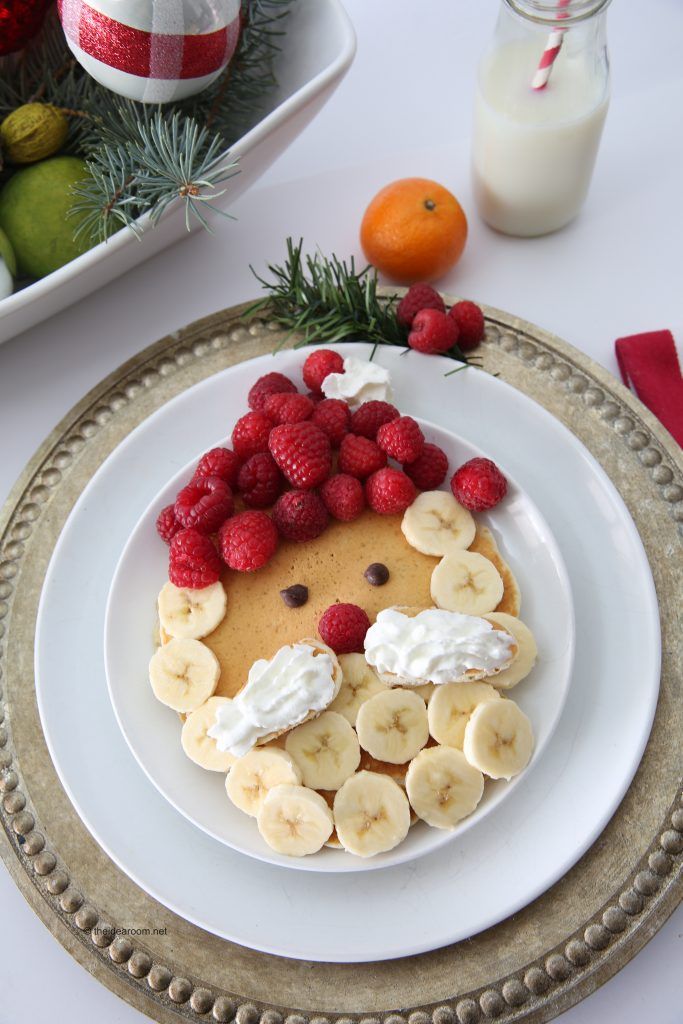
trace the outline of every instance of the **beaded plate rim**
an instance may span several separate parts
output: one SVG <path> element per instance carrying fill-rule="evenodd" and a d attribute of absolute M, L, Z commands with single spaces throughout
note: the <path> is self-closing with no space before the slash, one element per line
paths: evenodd
<path fill-rule="evenodd" d="M 5 712 L 2 678 L 6 647 L 3 618 L 8 614 L 25 540 L 42 513 L 40 507 L 61 483 L 75 452 L 95 441 L 99 427 L 177 369 L 229 345 L 227 330 L 246 325 L 242 318 L 247 302 L 199 320 L 146 348 L 94 387 L 62 420 L 29 461 L 0 513 L 0 813 L 0 854 L 21 893 L 62 945 L 100 981 L 136 1008 L 159 1022 L 209 1019 L 249 1024 L 326 1024 L 330 1018 L 344 1024 L 474 1024 L 489 1019 L 537 1024 L 551 1019 L 598 988 L 631 959 L 659 929 L 683 898 L 683 802 L 680 788 L 646 855 L 634 866 L 620 892 L 561 943 L 513 975 L 449 1001 L 373 1016 L 362 1014 L 319 1016 L 210 989 L 153 960 L 143 945 L 113 934 L 113 926 L 99 917 L 96 892 L 88 899 L 71 887 L 68 867 L 54 851 L 21 788 L 21 753 L 15 749 Z M 683 453 L 653 415 L 603 368 L 555 336 L 504 312 L 483 305 L 487 323 L 486 349 L 491 352 L 496 345 L 529 366 L 541 371 L 623 438 L 650 473 L 655 491 L 679 524 L 677 533 L 683 539 Z M 247 329 L 251 336 L 273 335 L 277 325 L 252 319 Z"/>

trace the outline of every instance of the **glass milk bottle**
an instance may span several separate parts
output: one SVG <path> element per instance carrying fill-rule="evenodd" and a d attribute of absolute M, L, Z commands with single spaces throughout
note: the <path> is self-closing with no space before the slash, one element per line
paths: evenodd
<path fill-rule="evenodd" d="M 474 124 L 472 165 L 475 199 L 481 216 L 493 229 L 515 236 L 537 236 L 562 228 L 576 216 L 588 191 L 609 101 L 609 71 L 605 27 L 607 0 L 502 0 L 495 36 L 479 67 Z"/>

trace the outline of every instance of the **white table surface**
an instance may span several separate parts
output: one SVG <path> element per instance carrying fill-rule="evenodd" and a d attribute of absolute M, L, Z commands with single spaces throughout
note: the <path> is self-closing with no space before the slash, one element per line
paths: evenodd
<path fill-rule="evenodd" d="M 377 189 L 396 177 L 419 175 L 442 181 L 457 194 L 469 215 L 471 232 L 464 258 L 439 287 L 508 310 L 557 333 L 616 373 L 612 341 L 620 335 L 680 323 L 681 217 L 683 73 L 680 57 L 683 17 L 681 0 L 617 0 L 609 14 L 614 94 L 591 193 L 580 219 L 556 236 L 526 241 L 498 237 L 479 222 L 473 209 L 468 176 L 470 117 L 476 61 L 491 32 L 498 0 L 422 0 L 345 0 L 360 39 L 355 63 L 330 103 L 254 189 L 233 208 L 238 222 L 219 223 L 214 237 L 198 233 L 56 317 L 0 347 L 0 502 L 32 453 L 57 422 L 86 391 L 127 358 L 166 333 L 198 317 L 257 294 L 248 266 L 281 259 L 287 234 L 343 256 L 360 253 L 356 234 L 364 207 Z M 79 1024 L 105 1019 L 109 1024 L 133 1024 L 145 1018 L 100 985 L 68 956 L 28 908 L 4 869 L 0 871 L 0 1023 L 24 1020 L 36 979 L 50 995 L 50 1019 Z M 680 981 L 683 929 L 683 906 L 633 962 L 599 991 L 561 1017 L 563 1024 L 640 1024 L 646 1015 L 659 1024 L 680 1024 Z"/>

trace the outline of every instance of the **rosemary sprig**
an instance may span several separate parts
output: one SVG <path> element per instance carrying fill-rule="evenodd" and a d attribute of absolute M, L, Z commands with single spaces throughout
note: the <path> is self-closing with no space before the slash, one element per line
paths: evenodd
<path fill-rule="evenodd" d="M 296 245 L 290 237 L 286 241 L 287 254 L 283 265 L 269 264 L 267 268 L 274 280 L 265 280 L 250 266 L 251 271 L 268 294 L 248 307 L 244 316 L 251 316 L 267 310 L 268 317 L 283 327 L 287 333 L 277 347 L 281 347 L 294 335 L 302 335 L 294 342 L 294 347 L 323 342 L 361 341 L 373 343 L 372 357 L 380 344 L 407 347 L 408 330 L 397 321 L 396 310 L 401 295 L 379 295 L 377 271 L 370 265 L 357 272 L 353 256 L 346 262 L 333 254 L 328 258 L 319 253 L 303 256 L 303 238 Z M 443 354 L 464 364 L 470 361 L 457 345 Z"/>

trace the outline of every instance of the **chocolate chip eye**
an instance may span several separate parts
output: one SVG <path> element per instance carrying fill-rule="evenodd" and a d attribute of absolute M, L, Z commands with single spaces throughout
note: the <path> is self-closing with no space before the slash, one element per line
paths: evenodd
<path fill-rule="evenodd" d="M 382 563 L 371 563 L 364 572 L 364 576 L 372 586 L 382 586 L 389 580 L 390 574 L 387 566 Z"/>
<path fill-rule="evenodd" d="M 304 585 L 296 584 L 280 591 L 280 594 L 286 606 L 293 608 L 299 608 L 307 602 L 309 594 L 308 588 Z"/>

